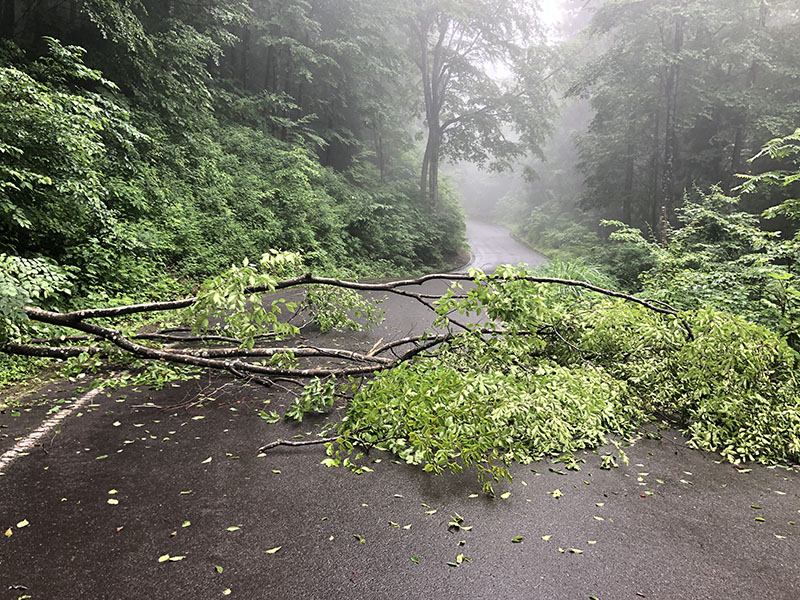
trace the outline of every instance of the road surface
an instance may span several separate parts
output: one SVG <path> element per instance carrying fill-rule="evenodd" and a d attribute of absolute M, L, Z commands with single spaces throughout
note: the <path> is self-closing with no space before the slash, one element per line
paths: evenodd
<path fill-rule="evenodd" d="M 157 391 L 133 388 L 87 397 L 76 382 L 58 383 L 41 392 L 50 404 L 0 416 L 0 455 L 21 442 L 41 425 L 50 409 L 82 402 L 24 455 L 2 464 L 0 480 L 0 599 L 109 600 L 238 598 L 245 599 L 541 599 L 545 600 L 738 599 L 795 600 L 800 597 L 800 536 L 800 473 L 793 469 L 750 466 L 744 471 L 719 462 L 717 456 L 688 449 L 678 432 L 665 431 L 663 440 L 644 439 L 628 450 L 630 465 L 604 472 L 597 453 L 585 453 L 581 471 L 564 474 L 551 462 L 513 466 L 514 481 L 498 483 L 494 500 L 482 495 L 474 473 L 434 477 L 379 453 L 370 456 L 372 472 L 361 475 L 322 466 L 322 447 L 278 448 L 260 456 L 255 450 L 264 442 L 296 436 L 311 439 L 320 432 L 322 420 L 306 420 L 301 424 L 267 423 L 258 411 L 285 410 L 287 397 L 224 378 L 203 378 Z M 487 270 L 490 265 L 533 260 L 509 236 L 485 224 L 472 224 L 469 232 L 492 231 L 492 243 L 472 238 L 475 264 Z M 379 331 L 347 338 L 366 347 L 381 337 L 415 331 L 428 319 L 417 306 L 392 306 L 401 313 Z M 448 532 L 449 516 L 459 513 L 471 531 Z M 170 407 L 206 399 L 187 408 Z M 558 488 L 564 494 L 556 500 L 550 493 Z"/>
<path fill-rule="evenodd" d="M 544 264 L 547 259 L 542 255 L 530 249 L 517 241 L 508 229 L 491 223 L 475 219 L 468 219 L 467 224 L 467 236 L 471 249 L 471 259 L 469 264 L 462 269 L 466 272 L 468 268 L 477 268 L 489 273 L 502 264 L 511 264 L 515 266 L 521 262 L 531 267 L 535 267 Z"/>

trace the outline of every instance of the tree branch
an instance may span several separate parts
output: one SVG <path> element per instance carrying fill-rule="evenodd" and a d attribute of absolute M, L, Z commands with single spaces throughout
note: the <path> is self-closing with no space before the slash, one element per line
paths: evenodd
<path fill-rule="evenodd" d="M 324 444 L 335 441 L 340 438 L 336 437 L 323 438 L 315 440 L 291 441 L 279 439 L 269 443 L 259 448 L 257 452 L 262 452 L 280 446 L 288 446 L 292 447 L 316 445 Z"/>

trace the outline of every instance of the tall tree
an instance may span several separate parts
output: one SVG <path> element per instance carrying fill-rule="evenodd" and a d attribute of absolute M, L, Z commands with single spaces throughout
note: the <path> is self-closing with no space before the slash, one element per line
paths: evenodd
<path fill-rule="evenodd" d="M 510 0 L 416 0 L 409 8 L 408 23 L 416 61 L 422 82 L 427 139 L 420 176 L 421 194 L 435 207 L 439 197 L 439 165 L 443 157 L 472 162 L 498 170 L 508 168 L 513 160 L 530 151 L 538 152 L 546 129 L 544 115 L 549 104 L 548 92 L 544 84 L 548 64 L 538 42 L 540 38 L 534 4 Z"/>

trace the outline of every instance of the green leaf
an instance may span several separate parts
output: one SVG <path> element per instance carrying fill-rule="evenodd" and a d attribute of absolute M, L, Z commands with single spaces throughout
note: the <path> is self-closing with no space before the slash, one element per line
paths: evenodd
<path fill-rule="evenodd" d="M 218 565 L 215 565 L 214 567 L 217 573 L 220 574 L 224 571 L 223 567 Z"/>
<path fill-rule="evenodd" d="M 258 414 L 260 418 L 271 424 L 277 423 L 280 419 L 280 415 L 275 411 L 271 411 L 268 413 L 263 410 L 259 410 Z"/>
<path fill-rule="evenodd" d="M 29 521 L 26 519 L 24 519 L 16 524 L 16 527 L 21 529 L 22 528 L 26 527 L 29 525 Z"/>

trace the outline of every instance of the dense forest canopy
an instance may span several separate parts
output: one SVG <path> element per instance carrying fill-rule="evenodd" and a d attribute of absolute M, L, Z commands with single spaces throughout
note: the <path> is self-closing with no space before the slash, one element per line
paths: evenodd
<path fill-rule="evenodd" d="M 379 0 L 204 0 L 197 2 L 133 0 L 2 0 L 0 21 L 3 37 L 0 88 L 0 142 L 3 155 L 0 251 L 20 279 L 28 269 L 47 271 L 62 283 L 70 281 L 77 296 L 158 293 L 178 281 L 195 282 L 246 256 L 257 256 L 270 248 L 301 250 L 313 266 L 365 273 L 401 272 L 445 264 L 463 249 L 461 215 L 450 192 L 439 193 L 437 166 L 440 154 L 504 160 L 524 151 L 522 139 L 502 142 L 504 122 L 523 123 L 528 142 L 535 143 L 544 128 L 527 127 L 523 101 L 540 93 L 533 78 L 525 87 L 500 85 L 483 68 L 512 60 L 521 69 L 530 14 L 518 19 L 511 1 L 401 4 Z M 433 93 L 425 65 L 430 61 L 438 70 Z M 433 122 L 429 94 L 436 96 L 436 114 L 449 122 Z M 432 140 L 423 151 L 416 140 L 425 134 Z M 489 18 L 503 13 L 504 23 Z M 451 48 L 436 44 L 446 38 Z"/>
<path fill-rule="evenodd" d="M 800 88 L 797 84 L 800 56 L 796 40 L 800 34 L 800 8 L 795 1 L 721 0 L 573 1 L 563 1 L 558 55 L 563 64 L 559 85 L 564 104 L 555 134 L 545 150 L 550 164 L 539 168 L 544 180 L 559 168 L 577 168 L 576 175 L 585 180 L 584 190 L 558 189 L 559 181 L 547 181 L 537 186 L 532 203 L 540 205 L 555 198 L 562 206 L 578 204 L 582 210 L 605 218 L 618 219 L 657 235 L 662 242 L 668 235 L 666 230 L 679 225 L 678 214 L 685 191 L 718 185 L 728 194 L 740 184 L 736 174 L 751 172 L 749 161 L 768 140 L 790 134 L 796 128 L 800 112 Z M 748 199 L 748 208 L 761 211 L 781 196 Z M 767 170 L 777 165 L 765 162 L 754 169 Z M 576 149 L 570 139 L 577 139 Z"/>

